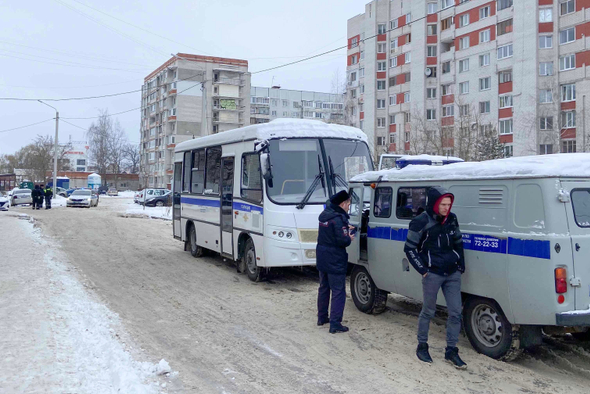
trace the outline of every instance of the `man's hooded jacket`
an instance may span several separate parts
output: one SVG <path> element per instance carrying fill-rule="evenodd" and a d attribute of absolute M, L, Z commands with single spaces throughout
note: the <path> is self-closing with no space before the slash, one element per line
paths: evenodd
<path fill-rule="evenodd" d="M 349 234 L 349 215 L 339 206 L 330 202 L 326 208 L 319 216 L 319 225 L 318 240 L 316 250 L 316 266 L 319 271 L 325 272 L 331 274 L 346 274 L 348 262 L 348 255 L 345 248 L 350 245 L 351 241 Z"/>

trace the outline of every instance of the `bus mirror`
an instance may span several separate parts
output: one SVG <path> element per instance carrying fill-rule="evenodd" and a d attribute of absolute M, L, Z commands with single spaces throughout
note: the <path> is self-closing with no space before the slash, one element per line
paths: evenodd
<path fill-rule="evenodd" d="M 261 153 L 260 155 L 261 171 L 263 178 L 266 180 L 270 187 L 272 187 L 272 176 L 270 160 L 269 153 Z"/>

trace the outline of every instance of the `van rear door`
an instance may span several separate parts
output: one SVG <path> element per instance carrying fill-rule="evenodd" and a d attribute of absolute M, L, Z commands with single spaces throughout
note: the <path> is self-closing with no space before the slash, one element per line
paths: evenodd
<path fill-rule="evenodd" d="M 351 225 L 356 227 L 356 234 L 354 239 L 348 247 L 347 250 L 349 262 L 354 264 L 358 264 L 360 257 L 360 248 L 361 228 L 363 208 L 363 184 L 351 186 L 349 192 L 351 199 L 351 203 L 349 211 L 350 216 L 349 221 Z"/>
<path fill-rule="evenodd" d="M 572 249 L 574 264 L 574 275 L 568 278 L 569 283 L 575 292 L 575 310 L 588 310 L 590 307 L 590 180 L 577 180 L 575 181 L 562 181 L 563 190 L 569 193 L 570 202 L 565 204 L 572 245 Z"/>

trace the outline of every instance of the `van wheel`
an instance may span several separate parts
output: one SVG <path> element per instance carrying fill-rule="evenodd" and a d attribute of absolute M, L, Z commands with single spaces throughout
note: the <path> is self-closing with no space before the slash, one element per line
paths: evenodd
<path fill-rule="evenodd" d="M 203 255 L 203 248 L 197 245 L 197 243 L 196 230 L 194 225 L 190 226 L 189 234 L 189 238 L 191 255 L 196 258 L 198 257 L 202 257 Z"/>
<path fill-rule="evenodd" d="M 515 359 L 521 352 L 518 331 L 513 328 L 506 318 L 500 307 L 495 301 L 483 298 L 475 297 L 471 297 L 465 302 L 464 311 L 464 325 L 467 336 L 471 344 L 476 351 L 494 359 L 509 361 Z"/>
<path fill-rule="evenodd" d="M 162 207 L 164 206 L 164 202 L 162 201 L 157 201 L 155 205 L 158 207 Z"/>
<path fill-rule="evenodd" d="M 377 288 L 368 272 L 364 267 L 357 265 L 356 264 L 352 271 L 350 280 L 351 294 L 353 300 L 357 308 L 364 313 L 373 314 L 379 314 L 385 311 L 388 293 Z"/>
<path fill-rule="evenodd" d="M 263 269 L 257 265 L 257 262 L 255 248 L 252 239 L 248 239 L 246 242 L 244 252 L 244 257 L 246 272 L 249 279 L 254 282 L 258 282 L 263 279 Z"/>

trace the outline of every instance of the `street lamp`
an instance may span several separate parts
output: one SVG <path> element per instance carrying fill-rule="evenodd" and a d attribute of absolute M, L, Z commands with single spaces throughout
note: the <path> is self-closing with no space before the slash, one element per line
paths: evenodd
<path fill-rule="evenodd" d="M 58 134 L 59 118 L 59 114 L 58 110 L 54 107 L 40 100 L 37 100 L 41 103 L 45 105 L 50 107 L 56 111 L 56 126 L 55 130 L 54 151 L 54 158 L 53 181 L 53 188 L 54 192 L 53 195 L 53 199 L 56 199 L 57 193 L 57 171 L 58 149 Z"/>

